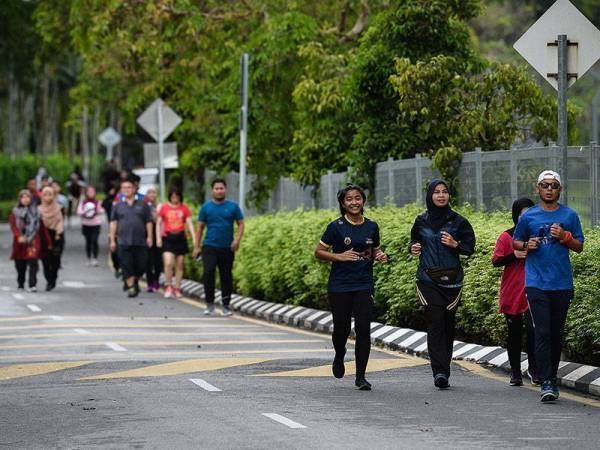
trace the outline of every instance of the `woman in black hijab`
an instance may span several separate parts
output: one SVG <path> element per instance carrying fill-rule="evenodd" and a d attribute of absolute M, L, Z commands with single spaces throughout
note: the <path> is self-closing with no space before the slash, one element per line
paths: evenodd
<path fill-rule="evenodd" d="M 433 180 L 428 186 L 426 199 L 427 211 L 417 216 L 411 231 L 410 254 L 415 257 L 419 257 L 419 266 L 416 274 L 417 294 L 424 307 L 427 325 L 427 336 L 428 352 L 432 368 L 435 386 L 442 389 L 449 387 L 450 366 L 453 350 L 455 316 L 461 297 L 464 276 L 459 255 L 470 255 L 474 253 L 475 245 L 475 236 L 471 225 L 467 220 L 452 210 L 449 205 L 450 196 L 447 182 L 440 180 Z"/>

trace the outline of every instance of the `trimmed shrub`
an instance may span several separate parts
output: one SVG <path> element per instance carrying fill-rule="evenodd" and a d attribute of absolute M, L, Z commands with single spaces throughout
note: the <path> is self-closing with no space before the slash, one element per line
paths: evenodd
<path fill-rule="evenodd" d="M 326 288 L 330 264 L 317 261 L 314 256 L 314 250 L 327 224 L 338 216 L 335 211 L 324 210 L 284 212 L 249 218 L 246 222 L 246 232 L 234 266 L 235 292 L 265 300 L 325 309 L 329 309 Z M 458 310 L 457 321 L 458 338 L 487 345 L 503 345 L 506 331 L 503 317 L 498 311 L 498 292 L 501 269 L 494 268 L 491 263 L 491 256 L 498 235 L 511 225 L 510 213 L 477 213 L 468 206 L 456 210 L 469 219 L 477 235 L 476 253 L 471 257 L 464 259 L 465 281 L 462 303 Z M 367 210 L 366 216 L 379 223 L 383 248 L 393 258 L 390 264 L 375 264 L 375 290 L 376 318 L 392 325 L 424 329 L 423 310 L 416 297 L 415 278 L 417 260 L 407 255 L 410 230 L 415 218 L 422 210 L 421 206 L 411 205 L 401 208 L 387 206 Z M 598 289 L 600 282 L 600 230 L 587 230 L 585 249 L 581 255 L 573 254 L 572 259 L 575 278 L 576 296 L 570 311 L 567 327 L 566 349 L 571 360 L 595 364 L 600 364 L 600 293 Z M 202 267 L 188 258 L 186 268 L 188 277 L 200 280 Z"/>

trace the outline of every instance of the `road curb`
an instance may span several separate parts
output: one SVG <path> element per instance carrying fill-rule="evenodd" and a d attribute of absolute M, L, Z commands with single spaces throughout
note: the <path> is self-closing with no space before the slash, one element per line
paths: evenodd
<path fill-rule="evenodd" d="M 235 294 L 231 297 L 230 306 L 232 310 L 243 315 L 250 316 L 271 322 L 324 333 L 331 334 L 333 327 L 333 320 L 330 312 L 299 306 L 263 301 Z M 372 343 L 394 351 L 400 351 L 428 359 L 426 336 L 425 332 L 371 322 L 371 339 Z M 586 394 L 600 396 L 600 368 L 561 360 L 558 372 L 558 384 Z M 485 346 L 458 341 L 454 341 L 453 360 L 463 360 L 502 370 L 508 373 L 510 369 L 507 352 L 504 348 L 496 346 Z M 203 300 L 203 285 L 197 281 L 185 280 L 182 284 L 182 292 L 191 299 Z M 528 367 L 527 355 L 522 352 L 522 370 L 525 374 Z M 221 305 L 221 293 L 217 289 L 214 302 Z M 351 335 L 354 335 L 354 323 L 352 323 Z"/>

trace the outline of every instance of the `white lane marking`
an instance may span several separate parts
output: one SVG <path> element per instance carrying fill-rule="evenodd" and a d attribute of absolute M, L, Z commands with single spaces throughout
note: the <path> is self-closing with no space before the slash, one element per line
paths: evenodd
<path fill-rule="evenodd" d="M 9 292 L 11 290 L 10 287 L 6 286 L 1 286 L 0 289 L 5 292 Z"/>
<path fill-rule="evenodd" d="M 30 304 L 26 305 L 28 309 L 29 309 L 33 312 L 41 312 L 41 308 L 36 305 L 32 304 Z"/>
<path fill-rule="evenodd" d="M 205 390 L 211 392 L 222 392 L 222 390 L 214 386 L 202 379 L 190 379 L 188 380 Z"/>
<path fill-rule="evenodd" d="M 84 283 L 80 281 L 64 281 L 63 284 L 64 287 L 75 288 L 80 288 L 85 287 L 85 283 Z"/>
<path fill-rule="evenodd" d="M 127 349 L 120 345 L 116 343 L 112 342 L 106 342 L 104 345 L 113 350 L 119 352 L 123 352 L 127 351 Z"/>
<path fill-rule="evenodd" d="M 307 428 L 307 427 L 301 424 L 291 420 L 281 415 L 274 413 L 262 413 L 262 415 L 271 419 L 277 422 L 287 426 L 290 428 L 296 429 L 303 428 Z"/>
<path fill-rule="evenodd" d="M 75 328 L 72 330 L 79 334 L 89 334 L 91 333 L 87 330 L 80 328 Z"/>
<path fill-rule="evenodd" d="M 49 318 L 55 321 L 62 321 L 63 319 L 63 317 L 62 316 L 54 315 L 50 315 Z"/>
<path fill-rule="evenodd" d="M 24 300 L 25 298 L 22 294 L 18 293 L 13 293 L 12 296 L 17 300 Z"/>

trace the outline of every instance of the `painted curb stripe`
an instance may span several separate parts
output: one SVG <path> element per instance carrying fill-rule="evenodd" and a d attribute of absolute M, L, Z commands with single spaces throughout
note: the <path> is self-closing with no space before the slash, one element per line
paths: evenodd
<path fill-rule="evenodd" d="M 508 362 L 508 353 L 504 350 L 501 354 L 489 361 L 489 364 L 497 366 L 500 366 L 505 363 Z"/>
<path fill-rule="evenodd" d="M 426 333 L 422 332 L 415 332 L 413 335 L 404 340 L 398 344 L 401 347 L 410 347 L 410 345 L 418 341 L 424 337 L 426 337 Z"/>
<path fill-rule="evenodd" d="M 454 351 L 452 357 L 455 358 L 459 357 L 477 347 L 477 345 L 475 344 L 466 344 L 466 345 L 462 347 L 458 350 Z"/>
<path fill-rule="evenodd" d="M 381 328 L 371 333 L 371 338 L 374 339 L 378 338 L 387 332 L 395 329 L 396 328 L 388 325 L 386 325 Z"/>

